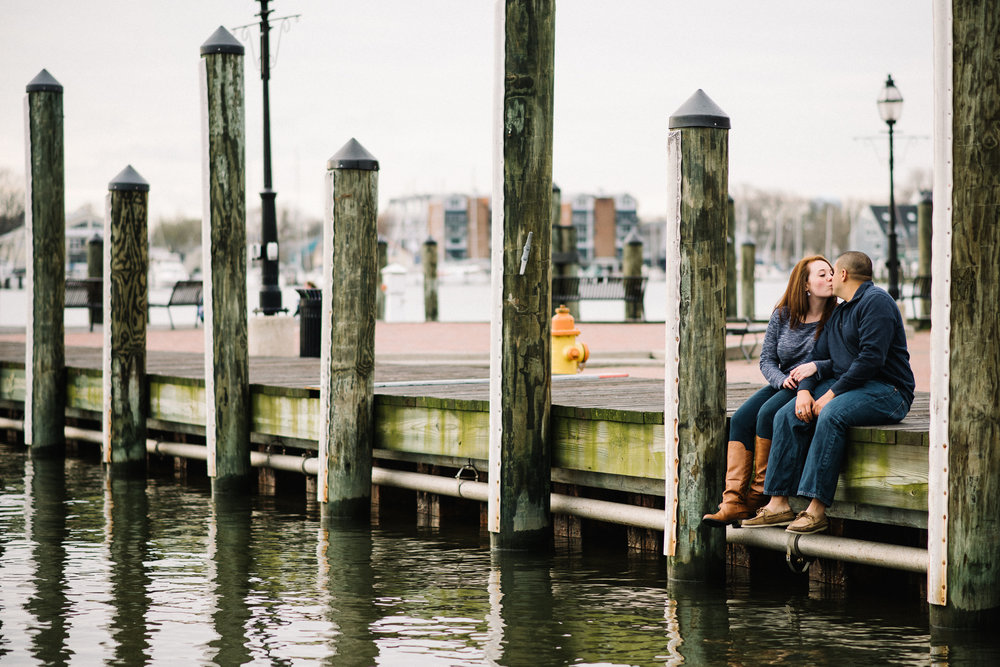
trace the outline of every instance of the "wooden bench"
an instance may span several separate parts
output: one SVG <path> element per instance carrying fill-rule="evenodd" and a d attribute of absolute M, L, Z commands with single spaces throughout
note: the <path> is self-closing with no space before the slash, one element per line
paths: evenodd
<path fill-rule="evenodd" d="M 68 278 L 65 284 L 65 308 L 89 308 L 89 329 L 92 333 L 95 322 L 103 322 L 103 280 L 99 278 L 84 278 L 80 279 Z"/>
<path fill-rule="evenodd" d="M 618 300 L 630 303 L 643 303 L 647 277 L 599 276 L 570 277 L 562 276 L 552 277 L 552 304 L 562 304 L 573 301 L 592 300 Z"/>
<path fill-rule="evenodd" d="M 173 287 L 169 299 L 167 303 L 149 303 L 149 308 L 160 307 L 166 308 L 170 319 L 171 330 L 175 328 L 170 311 L 170 308 L 174 306 L 193 306 L 198 307 L 202 305 L 202 298 L 203 282 L 199 280 L 186 280 L 178 281 Z M 200 311 L 195 318 L 195 327 L 198 327 L 198 322 L 201 316 Z"/>
<path fill-rule="evenodd" d="M 748 318 L 744 319 L 731 319 L 726 321 L 726 335 L 736 335 L 740 336 L 739 345 L 745 360 L 749 361 L 752 359 L 758 343 L 757 335 L 766 332 L 767 326 L 767 321 L 757 321 Z M 748 335 L 752 335 L 749 341 L 745 342 Z"/>

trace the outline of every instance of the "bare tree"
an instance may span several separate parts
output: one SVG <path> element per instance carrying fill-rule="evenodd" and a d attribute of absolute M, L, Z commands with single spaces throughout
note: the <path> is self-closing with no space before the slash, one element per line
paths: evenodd
<path fill-rule="evenodd" d="M 24 224 L 24 214 L 25 194 L 23 184 L 23 177 L 21 178 L 8 169 L 0 169 L 0 235 L 10 231 Z"/>

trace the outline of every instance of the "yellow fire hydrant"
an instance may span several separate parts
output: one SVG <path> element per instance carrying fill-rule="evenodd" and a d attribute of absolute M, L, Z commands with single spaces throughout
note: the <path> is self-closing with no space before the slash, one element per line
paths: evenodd
<path fill-rule="evenodd" d="M 576 374 L 582 369 L 589 356 L 589 349 L 585 343 L 577 343 L 576 338 L 581 332 L 576 328 L 574 319 L 565 305 L 560 305 L 556 310 L 551 322 L 552 374 Z"/>

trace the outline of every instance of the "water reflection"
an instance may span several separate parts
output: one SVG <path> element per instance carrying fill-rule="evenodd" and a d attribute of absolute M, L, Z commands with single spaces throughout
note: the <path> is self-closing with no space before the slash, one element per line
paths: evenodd
<path fill-rule="evenodd" d="M 415 528 L 411 517 L 393 527 L 361 528 L 321 522 L 315 508 L 303 502 L 285 507 L 267 498 L 212 498 L 207 484 L 181 486 L 170 476 L 147 481 L 109 480 L 98 465 L 80 462 L 29 461 L 22 449 L 0 447 L 0 663 L 21 664 L 170 664 L 495 665 L 630 664 L 640 665 L 813 664 L 997 664 L 1000 648 L 995 637 L 931 634 L 920 600 L 893 600 L 891 596 L 833 595 L 810 589 L 803 579 L 772 577 L 751 581 L 732 576 L 725 590 L 667 583 L 662 558 L 642 559 L 616 551 L 575 550 L 563 543 L 553 556 L 489 552 L 489 539 L 477 526 L 431 530 Z"/>

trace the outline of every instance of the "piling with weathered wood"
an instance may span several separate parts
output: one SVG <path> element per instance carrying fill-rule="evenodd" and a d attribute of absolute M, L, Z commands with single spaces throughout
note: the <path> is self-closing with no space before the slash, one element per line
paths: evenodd
<path fill-rule="evenodd" d="M 729 117 L 700 89 L 670 117 L 668 140 L 668 177 L 666 362 L 665 366 L 666 512 L 664 543 L 669 579 L 703 581 L 724 578 L 725 537 L 722 531 L 706 527 L 701 520 L 706 508 L 713 507 L 722 491 L 723 466 L 720 453 L 726 440 L 725 284 L 728 177 L 728 143 Z"/>
<path fill-rule="evenodd" d="M 377 243 L 377 266 L 379 279 L 376 286 L 376 319 L 383 322 L 385 318 L 385 304 L 386 298 L 382 276 L 382 272 L 388 264 L 387 257 L 387 247 L 388 243 L 385 237 L 379 235 Z"/>
<path fill-rule="evenodd" d="M 931 411 L 928 498 L 928 597 L 932 627 L 995 629 L 1000 618 L 1000 561 L 997 557 L 997 518 L 1000 514 L 1000 475 L 996 474 L 1000 453 L 1000 357 L 1000 323 L 996 305 L 1000 299 L 1000 230 L 997 221 L 996 193 L 1000 190 L 1000 152 L 995 128 L 1000 127 L 1000 84 L 995 68 L 986 65 L 1000 49 L 1000 4 L 954 0 L 935 15 L 935 196 L 939 198 L 933 208 L 933 289 L 931 341 Z"/>
<path fill-rule="evenodd" d="M 64 434 L 66 399 L 64 330 L 65 282 L 65 203 L 63 116 L 63 87 L 44 69 L 27 85 L 25 102 L 27 175 L 25 216 L 27 251 L 26 271 L 28 315 L 26 333 L 24 439 L 34 457 L 62 457 L 65 451 Z"/>
<path fill-rule="evenodd" d="M 551 404 L 550 281 L 554 38 L 554 0 L 498 0 L 496 4 L 496 42 L 494 116 L 494 162 L 491 348 L 489 442 L 489 482 L 488 525 L 493 549 L 546 548 L 551 542 L 550 493 L 551 456 L 549 426 Z"/>
<path fill-rule="evenodd" d="M 437 274 L 438 254 L 438 244 L 432 237 L 428 237 L 422 247 L 423 293 L 425 321 L 434 322 L 438 321 L 438 278 Z"/>
<path fill-rule="evenodd" d="M 374 422 L 374 344 L 376 315 L 375 296 L 379 281 L 377 266 L 377 208 L 378 162 L 356 139 L 351 139 L 328 161 L 326 218 L 324 228 L 323 306 L 321 354 L 319 466 L 317 493 L 324 516 L 366 520 L 370 517 Z"/>
<path fill-rule="evenodd" d="M 932 230 L 933 198 L 931 192 L 927 192 L 922 198 L 918 206 L 918 211 L 917 215 L 918 221 L 918 276 L 930 276 L 932 268 Z M 919 310 L 913 313 L 914 318 L 926 319 L 930 317 L 931 311 L 931 299 L 927 298 L 922 300 Z"/>
<path fill-rule="evenodd" d="M 90 293 L 88 301 L 102 303 L 102 283 L 93 279 L 103 279 L 104 274 L 103 270 L 104 256 L 103 250 L 104 246 L 102 235 L 96 234 L 87 241 L 87 277 L 92 280 L 89 285 Z M 90 330 L 92 331 L 95 324 L 101 324 L 103 320 L 103 308 L 100 304 L 89 308 L 89 318 Z"/>
<path fill-rule="evenodd" d="M 577 229 L 571 225 L 560 225 L 552 227 L 552 245 L 553 249 L 552 262 L 552 278 L 570 279 L 561 281 L 562 294 L 568 296 L 563 304 L 568 308 L 571 316 L 578 320 L 580 316 L 578 299 L 573 297 L 578 295 L 578 284 L 571 279 L 576 278 L 579 272 L 579 254 L 577 250 Z"/>
<path fill-rule="evenodd" d="M 756 256 L 755 252 L 756 248 L 755 243 L 751 242 L 744 242 L 741 246 L 741 271 L 742 317 L 748 320 L 756 320 L 755 299 L 755 276 Z"/>
<path fill-rule="evenodd" d="M 109 465 L 113 474 L 144 475 L 146 459 L 146 417 L 148 413 L 148 385 L 146 379 L 146 344 L 148 301 L 148 182 L 129 165 L 110 182 L 105 226 L 106 250 L 103 257 L 105 281 L 103 299 L 107 320 L 104 326 L 103 373 L 103 461 Z"/>
<path fill-rule="evenodd" d="M 642 282 L 643 252 L 643 242 L 634 228 L 625 240 L 623 251 L 623 267 L 625 302 L 625 321 L 630 322 L 640 322 L 644 320 L 644 310 Z"/>
<path fill-rule="evenodd" d="M 203 172 L 205 199 L 202 229 L 204 288 L 206 413 L 207 468 L 214 492 L 243 491 L 251 486 L 249 375 L 245 203 L 245 151 L 243 46 L 221 26 L 201 47 L 202 128 L 205 148 Z"/>
<path fill-rule="evenodd" d="M 735 209 L 734 200 L 730 195 L 728 199 L 727 220 L 726 255 L 726 319 L 733 319 L 737 317 L 738 310 L 737 289 L 737 272 L 735 238 Z"/>

